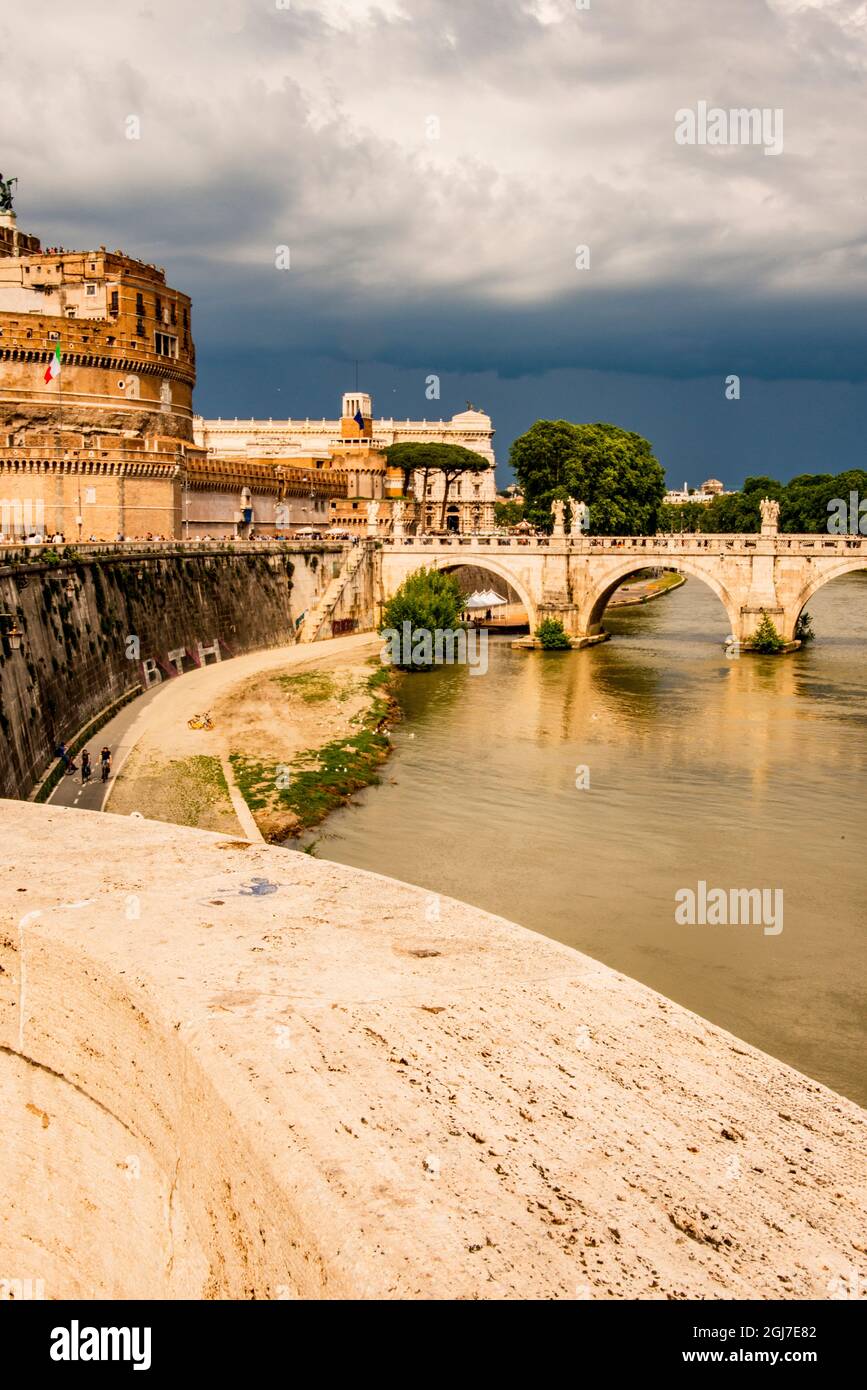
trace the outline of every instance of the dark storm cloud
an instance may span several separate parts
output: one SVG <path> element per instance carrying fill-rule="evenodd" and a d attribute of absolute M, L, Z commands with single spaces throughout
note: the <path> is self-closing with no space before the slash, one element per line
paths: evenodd
<path fill-rule="evenodd" d="M 117 12 L 110 27 L 94 0 L 0 24 L 6 63 L 4 166 L 20 176 L 20 223 L 51 243 L 116 245 L 165 265 L 171 282 L 193 293 L 199 350 L 234 358 L 286 352 L 445 373 L 495 373 L 515 382 L 570 368 L 699 380 L 702 376 L 864 380 L 867 214 L 861 93 L 867 56 L 864 5 L 840 0 L 732 0 L 723 8 L 678 1 L 597 0 L 583 13 L 569 0 L 384 0 L 380 3 L 294 0 L 287 11 L 270 0 L 177 4 L 164 0 Z M 785 152 L 770 158 L 759 148 L 681 147 L 674 140 L 674 113 L 700 101 L 784 109 Z M 575 269 L 576 246 L 591 247 L 590 271 Z M 129 114 L 141 120 L 141 140 L 124 138 Z M 276 248 L 291 250 L 291 270 L 275 268 Z"/>

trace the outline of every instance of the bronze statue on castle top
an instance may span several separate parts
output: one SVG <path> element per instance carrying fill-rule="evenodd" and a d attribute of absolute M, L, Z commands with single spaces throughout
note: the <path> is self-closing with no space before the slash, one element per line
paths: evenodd
<path fill-rule="evenodd" d="M 18 182 L 17 176 L 6 180 L 1 172 L 0 174 L 0 212 L 12 212 L 13 208 L 13 203 L 12 186 Z"/>

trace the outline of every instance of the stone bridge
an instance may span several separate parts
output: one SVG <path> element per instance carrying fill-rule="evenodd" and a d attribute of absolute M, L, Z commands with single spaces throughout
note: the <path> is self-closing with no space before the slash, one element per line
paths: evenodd
<path fill-rule="evenodd" d="M 561 535 L 547 537 L 445 536 L 400 537 L 384 542 L 379 552 L 381 595 L 386 602 L 409 574 L 422 567 L 452 570 L 465 565 L 481 567 L 511 586 L 526 609 L 531 631 L 546 617 L 558 618 L 578 645 L 602 640 L 604 611 L 617 586 L 643 568 L 663 567 L 702 581 L 718 596 L 726 611 L 734 640 L 748 642 L 766 612 L 786 643 L 793 641 L 798 618 L 817 590 L 836 577 L 867 568 L 867 540 L 857 536 L 765 534 L 612 537 Z"/>

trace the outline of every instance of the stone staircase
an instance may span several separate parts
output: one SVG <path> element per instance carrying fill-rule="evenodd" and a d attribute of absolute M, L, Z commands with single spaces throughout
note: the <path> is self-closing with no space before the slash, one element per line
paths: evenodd
<path fill-rule="evenodd" d="M 333 578 L 315 604 L 305 614 L 296 639 L 298 643 L 310 643 L 330 636 L 330 624 L 334 611 L 343 595 L 347 585 L 354 581 L 358 570 L 365 559 L 367 551 L 364 542 L 360 542 L 349 550 L 339 574 Z"/>

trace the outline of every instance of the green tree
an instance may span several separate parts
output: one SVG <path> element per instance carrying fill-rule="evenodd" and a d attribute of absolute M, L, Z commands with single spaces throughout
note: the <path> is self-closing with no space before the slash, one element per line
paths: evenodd
<path fill-rule="evenodd" d="M 523 520 L 524 512 L 524 505 L 519 502 L 510 500 L 505 502 L 496 501 L 494 507 L 495 525 L 503 527 L 513 527 Z"/>
<path fill-rule="evenodd" d="M 685 503 L 661 503 L 658 516 L 658 530 L 663 533 L 698 532 L 704 529 L 704 517 L 708 504 L 695 502 Z"/>
<path fill-rule="evenodd" d="M 452 483 L 465 472 L 482 472 L 490 466 L 486 458 L 473 450 L 454 444 L 426 443 L 409 443 L 390 444 L 385 451 L 386 460 L 389 467 L 402 469 L 404 493 L 408 494 L 414 472 L 421 472 L 423 477 L 420 502 L 426 500 L 429 480 L 431 473 L 442 472 L 444 479 L 444 487 L 439 528 L 444 529 L 448 496 Z"/>
<path fill-rule="evenodd" d="M 813 628 L 811 615 L 805 609 L 799 616 L 796 623 L 794 635 L 795 639 L 800 641 L 803 646 L 815 640 L 815 632 Z"/>
<path fill-rule="evenodd" d="M 509 460 L 524 491 L 526 518 L 542 529 L 551 530 L 551 502 L 560 497 L 586 502 L 590 509 L 590 529 L 592 533 L 618 535 L 656 533 L 660 505 L 665 490 L 663 470 L 646 439 L 608 423 L 585 424 L 539 420 L 513 443 Z"/>
<path fill-rule="evenodd" d="M 560 620 L 551 618 L 545 618 L 536 629 L 535 635 L 540 641 L 543 648 L 547 650 L 562 650 L 571 649 L 571 641 Z"/>
<path fill-rule="evenodd" d="M 781 529 L 790 532 L 810 533 L 848 531 L 854 534 L 867 534 L 867 506 L 864 513 L 859 513 L 860 504 L 867 501 L 867 472 L 858 468 L 836 474 L 798 475 L 785 486 L 781 503 Z M 844 518 L 840 524 L 841 503 Z"/>
<path fill-rule="evenodd" d="M 453 631 L 460 626 L 460 618 L 465 599 L 455 577 L 437 569 L 421 569 L 408 576 L 385 606 L 379 629 L 380 633 L 390 630 L 400 635 L 403 649 L 404 624 L 409 623 L 409 649 L 395 664 L 409 670 L 428 669 L 430 660 L 412 660 L 412 652 L 419 636 L 432 635 L 438 630 Z"/>
<path fill-rule="evenodd" d="M 753 636 L 746 644 L 752 651 L 763 654 L 778 654 L 785 645 L 773 621 L 767 613 L 763 612 L 761 620 Z"/>
<path fill-rule="evenodd" d="M 568 496 L 567 484 L 577 448 L 576 426 L 565 420 L 552 421 L 538 420 L 526 433 L 513 441 L 510 451 L 510 461 L 524 493 L 526 518 L 536 527 L 550 529 L 551 523 L 550 506 L 556 496 Z"/>

